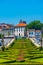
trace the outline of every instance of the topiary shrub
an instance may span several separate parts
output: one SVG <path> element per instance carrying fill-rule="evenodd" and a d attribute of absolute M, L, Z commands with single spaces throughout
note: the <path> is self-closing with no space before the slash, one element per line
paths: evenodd
<path fill-rule="evenodd" d="M 14 61 L 3 62 L 4 63 L 12 63 L 16 62 L 16 60 L 12 60 Z"/>
<path fill-rule="evenodd" d="M 25 60 L 21 60 L 20 62 L 25 62 Z"/>
<path fill-rule="evenodd" d="M 42 49 L 42 47 L 39 47 L 40 52 Z"/>
<path fill-rule="evenodd" d="M 9 50 L 9 48 L 6 48 L 6 50 Z"/>

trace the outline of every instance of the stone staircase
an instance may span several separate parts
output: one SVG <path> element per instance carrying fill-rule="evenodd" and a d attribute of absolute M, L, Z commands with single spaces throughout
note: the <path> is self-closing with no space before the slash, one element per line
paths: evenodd
<path fill-rule="evenodd" d="M 41 45 L 40 44 L 42 43 L 38 41 L 34 38 L 29 38 L 33 43 L 35 46 L 40 47 Z"/>

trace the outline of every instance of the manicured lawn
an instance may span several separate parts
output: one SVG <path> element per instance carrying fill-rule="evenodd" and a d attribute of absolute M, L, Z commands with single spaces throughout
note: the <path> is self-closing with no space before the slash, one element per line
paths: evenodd
<path fill-rule="evenodd" d="M 5 65 L 6 64 L 19 64 L 17 63 L 22 64 L 28 64 L 41 63 L 43 60 L 43 50 L 41 51 L 35 46 L 33 44 L 29 39 L 18 39 L 16 40 L 10 45 L 8 49 L 5 49 L 4 53 L 3 51 L 0 51 L 0 63 Z M 4 62 L 4 63 L 3 64 L 3 62 Z"/>
<path fill-rule="evenodd" d="M 9 61 L 10 60 L 0 59 L 0 63 Z"/>
<path fill-rule="evenodd" d="M 43 62 L 43 58 L 40 58 L 36 59 L 32 59 L 31 61 L 39 62 Z"/>

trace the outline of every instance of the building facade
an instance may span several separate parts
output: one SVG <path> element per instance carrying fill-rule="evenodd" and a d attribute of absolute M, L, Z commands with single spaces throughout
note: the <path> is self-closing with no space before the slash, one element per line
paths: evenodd
<path fill-rule="evenodd" d="M 42 37 L 41 36 L 41 30 L 29 29 L 27 31 L 27 36 L 31 38 L 35 37 L 36 38 Z"/>
<path fill-rule="evenodd" d="M 25 28 L 27 24 L 23 22 L 20 22 L 19 24 L 16 25 L 17 26 L 9 25 L 9 24 L 0 24 L 0 34 L 4 34 L 4 36 L 21 36 L 21 37 L 24 37 L 25 35 L 27 35 L 27 37 L 35 37 L 38 38 L 38 37 L 41 37 L 41 30 L 35 30 L 35 29 L 27 29 L 27 31 L 25 31 Z M 26 32 L 26 33 L 25 33 Z"/>
<path fill-rule="evenodd" d="M 26 35 L 24 34 L 25 32 L 26 23 L 20 23 L 16 25 L 15 28 L 15 33 L 14 31 L 15 35 L 16 36 L 21 36 L 22 37 Z"/>
<path fill-rule="evenodd" d="M 35 37 L 35 29 L 28 29 L 27 32 L 27 37 Z"/>
<path fill-rule="evenodd" d="M 5 37 L 12 36 L 14 36 L 14 26 L 12 26 L 8 24 L 1 24 L 0 27 L 0 34 L 4 34 Z"/>

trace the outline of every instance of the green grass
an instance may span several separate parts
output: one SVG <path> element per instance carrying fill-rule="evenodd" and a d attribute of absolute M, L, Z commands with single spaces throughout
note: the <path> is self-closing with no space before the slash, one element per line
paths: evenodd
<path fill-rule="evenodd" d="M 30 60 L 32 61 L 41 62 L 43 62 L 43 58 L 39 58 L 35 59 Z"/>
<path fill-rule="evenodd" d="M 0 59 L 0 63 L 9 61 L 10 60 Z"/>
<path fill-rule="evenodd" d="M 43 63 L 42 60 L 43 62 L 43 50 L 41 51 L 28 39 L 18 39 L 14 41 L 9 47 L 10 48 L 5 49 L 4 53 L 3 51 L 0 51 L 0 63 L 4 65 L 6 64 L 10 64 L 8 65 L 13 64 L 31 64 L 38 63 L 36 64 Z M 23 58 L 23 61 L 17 61 L 19 60 L 17 58 L 21 57 Z M 25 63 L 24 61 L 25 59 Z"/>

